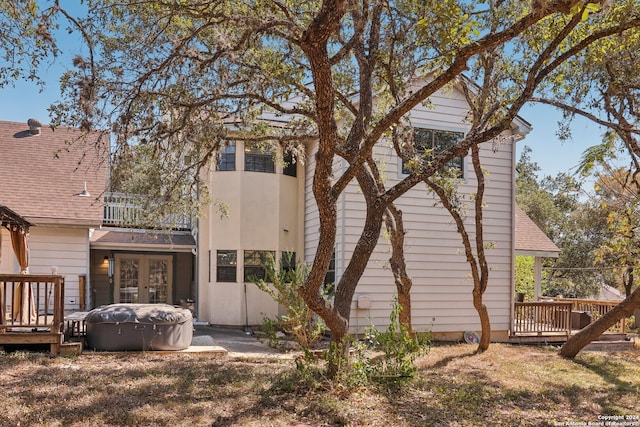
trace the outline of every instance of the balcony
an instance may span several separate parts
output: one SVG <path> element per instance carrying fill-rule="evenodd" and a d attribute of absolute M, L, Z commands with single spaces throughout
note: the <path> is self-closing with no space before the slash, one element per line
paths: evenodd
<path fill-rule="evenodd" d="M 169 215 L 163 219 L 156 219 L 150 220 L 144 210 L 144 196 L 133 196 L 120 193 L 106 193 L 104 199 L 104 211 L 103 226 L 114 227 L 145 229 L 166 229 L 187 231 L 192 229 L 192 218 L 185 215 Z"/>

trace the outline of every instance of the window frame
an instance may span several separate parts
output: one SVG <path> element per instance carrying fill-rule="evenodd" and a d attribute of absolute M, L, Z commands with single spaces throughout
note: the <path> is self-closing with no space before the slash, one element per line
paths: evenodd
<path fill-rule="evenodd" d="M 216 250 L 216 282 L 221 283 L 237 283 L 237 269 L 238 265 L 237 260 L 237 250 Z M 229 263 L 221 263 L 220 255 L 223 253 L 227 253 L 227 255 L 235 255 L 229 259 Z M 231 271 L 233 268 L 233 273 L 225 277 L 225 280 L 221 280 L 221 276 L 226 276 L 220 272 L 227 271 Z M 231 276 L 233 276 L 233 280 L 231 280 Z"/>
<path fill-rule="evenodd" d="M 220 149 L 218 153 L 218 158 L 216 166 L 217 171 L 236 171 L 236 145 L 235 141 L 228 141 L 225 146 Z"/>
<path fill-rule="evenodd" d="M 276 170 L 273 149 L 269 147 L 262 147 L 255 143 L 245 142 L 244 157 L 244 170 L 248 172 L 273 173 L 275 174 Z"/>
<path fill-rule="evenodd" d="M 264 266 L 270 254 L 275 260 L 275 251 L 265 250 L 244 250 L 243 253 L 244 264 L 243 277 L 245 283 L 253 283 L 252 277 L 259 280 L 266 280 L 266 270 Z M 261 263 L 254 263 L 258 261 Z M 253 261 L 251 263 L 247 261 Z"/>
<path fill-rule="evenodd" d="M 424 156 L 423 161 L 428 162 L 432 158 L 432 154 L 440 151 L 451 147 L 465 137 L 465 131 L 459 130 L 432 128 L 414 126 L 413 130 L 414 134 L 414 145 L 416 150 L 416 154 L 420 153 L 420 156 Z M 457 178 L 464 180 L 466 177 L 465 171 L 466 167 L 466 156 L 456 156 L 444 165 L 448 167 L 459 169 L 461 175 Z M 457 139 L 452 143 L 444 144 L 435 139 L 437 133 L 446 134 L 453 134 L 457 135 Z M 425 148 L 426 144 L 417 141 L 416 134 L 422 132 L 431 132 L 431 143 Z M 407 176 L 410 174 L 409 170 L 405 166 L 405 160 L 400 158 L 399 167 L 399 176 Z M 428 155 L 424 155 L 429 148 L 433 153 Z"/>
<path fill-rule="evenodd" d="M 329 265 L 327 271 L 323 280 L 323 284 L 322 288 L 324 293 L 327 295 L 333 294 L 335 292 L 336 278 L 336 250 L 334 249 L 332 253 Z"/>
<path fill-rule="evenodd" d="M 294 274 L 296 270 L 296 251 L 282 251 L 281 253 L 280 266 L 280 270 L 284 273 L 287 278 Z"/>
<path fill-rule="evenodd" d="M 297 177 L 297 161 L 294 155 L 291 151 L 283 152 L 283 175 L 294 177 Z"/>

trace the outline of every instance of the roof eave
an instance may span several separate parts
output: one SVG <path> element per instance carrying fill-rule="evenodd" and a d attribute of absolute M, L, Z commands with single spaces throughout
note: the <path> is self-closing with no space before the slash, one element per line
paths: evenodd
<path fill-rule="evenodd" d="M 549 258 L 558 258 L 560 253 L 561 252 L 550 251 L 546 251 L 526 249 L 516 249 L 515 254 L 519 256 L 531 256 Z"/>

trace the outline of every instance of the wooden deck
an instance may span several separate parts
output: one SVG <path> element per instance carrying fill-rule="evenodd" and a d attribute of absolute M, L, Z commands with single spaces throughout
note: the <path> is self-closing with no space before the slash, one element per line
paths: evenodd
<path fill-rule="evenodd" d="M 0 275 L 0 345 L 19 344 L 49 344 L 51 353 L 58 354 L 63 340 L 64 294 L 64 277 L 57 275 Z"/>
<path fill-rule="evenodd" d="M 586 318 L 592 322 L 615 306 L 618 302 L 575 299 L 556 299 L 532 302 L 516 302 L 514 308 L 514 320 L 509 341 L 515 343 L 563 343 L 572 335 L 578 332 L 585 325 L 579 324 Z M 611 328 L 604 334 L 613 337 L 626 337 L 626 324 L 624 318 Z"/>

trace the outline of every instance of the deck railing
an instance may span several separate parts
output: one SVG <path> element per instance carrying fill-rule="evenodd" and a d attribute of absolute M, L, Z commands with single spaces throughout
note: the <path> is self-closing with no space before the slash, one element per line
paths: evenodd
<path fill-rule="evenodd" d="M 104 213 L 103 224 L 109 226 L 115 226 L 131 228 L 148 228 L 152 229 L 169 228 L 179 230 L 190 230 L 192 226 L 191 218 L 183 215 L 170 215 L 166 218 L 162 219 L 155 219 L 153 224 L 148 223 L 144 213 L 144 198 L 141 196 L 133 196 L 120 193 L 106 193 L 104 199 Z"/>
<path fill-rule="evenodd" d="M 606 301 L 582 299 L 548 297 L 554 301 L 569 303 L 572 303 L 572 311 L 579 312 L 584 312 L 590 316 L 592 322 L 596 320 L 616 306 L 620 302 L 614 301 Z M 626 333 L 626 319 L 623 318 L 610 328 L 608 331 L 618 333 Z"/>
<path fill-rule="evenodd" d="M 52 353 L 58 352 L 62 337 L 64 316 L 64 277 L 56 275 L 0 275 L 0 344 L 29 344 L 46 343 L 51 344 Z"/>
<path fill-rule="evenodd" d="M 571 318 L 572 304 L 568 302 L 544 302 L 516 302 L 515 307 L 513 331 L 513 335 L 532 335 L 536 336 L 547 335 L 564 335 L 569 336 L 571 332 Z"/>

